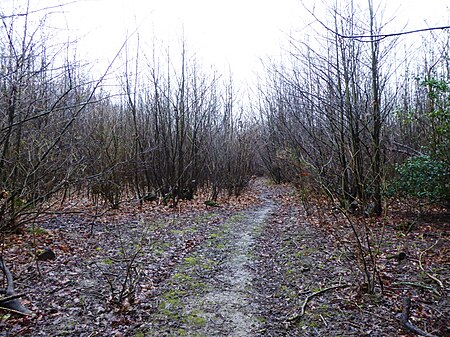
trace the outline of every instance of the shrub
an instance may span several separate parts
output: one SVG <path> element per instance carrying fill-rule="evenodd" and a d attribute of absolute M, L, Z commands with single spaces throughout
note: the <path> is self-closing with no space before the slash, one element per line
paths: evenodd
<path fill-rule="evenodd" d="M 427 199 L 433 202 L 445 202 L 448 204 L 450 200 L 450 171 L 448 163 L 443 160 L 435 159 L 428 155 L 412 156 L 402 164 L 397 167 L 397 172 L 399 176 L 396 185 L 398 191 L 409 196 L 416 197 L 423 199 Z"/>

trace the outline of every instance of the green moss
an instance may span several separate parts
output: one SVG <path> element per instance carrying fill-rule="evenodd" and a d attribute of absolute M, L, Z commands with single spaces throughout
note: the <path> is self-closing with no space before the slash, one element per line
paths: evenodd
<path fill-rule="evenodd" d="M 286 274 L 289 275 L 295 274 L 295 269 L 289 268 L 288 270 L 287 268 Z"/>
<path fill-rule="evenodd" d="M 217 233 L 211 233 L 209 237 L 209 239 L 212 239 L 213 240 L 223 236 L 223 234 L 219 233 L 221 234 Z"/>
<path fill-rule="evenodd" d="M 310 327 L 317 327 L 320 325 L 315 321 L 311 321 L 309 324 Z"/>
<path fill-rule="evenodd" d="M 199 216 L 195 218 L 194 217 L 194 222 L 198 224 L 201 224 L 206 222 L 217 216 L 217 213 L 206 213 L 206 214 Z"/>
<path fill-rule="evenodd" d="M 308 324 L 303 320 L 297 320 L 296 325 L 298 328 L 303 330 L 307 328 L 308 326 Z"/>
<path fill-rule="evenodd" d="M 317 309 L 321 310 L 325 310 L 329 309 L 329 305 L 325 304 L 323 304 L 319 306 L 318 307 Z"/>
<path fill-rule="evenodd" d="M 317 250 L 317 249 L 309 247 L 305 248 L 304 248 L 300 251 L 296 253 L 296 256 L 300 257 L 303 256 L 308 256 L 316 252 Z"/>
<path fill-rule="evenodd" d="M 205 318 L 200 316 L 199 313 L 195 312 L 193 312 L 191 313 L 185 317 L 183 319 L 184 322 L 190 325 L 200 326 L 204 326 L 206 324 L 206 320 Z"/>
<path fill-rule="evenodd" d="M 146 229 L 150 232 L 152 232 L 158 230 L 158 229 L 166 227 L 169 224 L 166 222 L 160 221 L 156 221 L 152 223 L 151 223 L 146 226 Z"/>
<path fill-rule="evenodd" d="M 257 237 L 261 235 L 264 229 L 264 226 L 255 226 L 255 227 L 254 229 L 253 227 L 252 234 Z"/>
<path fill-rule="evenodd" d="M 161 301 L 158 306 L 159 311 L 164 315 L 170 318 L 174 319 L 180 317 L 176 312 L 182 305 L 181 298 L 186 295 L 185 291 L 177 289 L 173 289 L 163 294 Z"/>
<path fill-rule="evenodd" d="M 190 265 L 190 266 L 198 264 L 199 260 L 199 258 L 194 256 L 189 256 L 184 258 L 184 262 L 186 265 Z"/>
<path fill-rule="evenodd" d="M 192 280 L 192 277 L 188 275 L 181 273 L 175 273 L 173 276 L 174 279 L 181 282 L 187 282 Z"/>
<path fill-rule="evenodd" d="M 238 214 L 231 216 L 226 223 L 228 223 L 232 224 L 241 222 L 245 220 L 246 219 L 244 215 L 242 214 Z"/>
<path fill-rule="evenodd" d="M 105 258 L 104 260 L 103 258 L 103 263 L 107 265 L 112 265 L 113 263 L 113 261 L 109 258 Z"/>
<path fill-rule="evenodd" d="M 154 243 L 153 242 L 151 249 L 152 253 L 157 256 L 160 256 L 171 247 L 174 245 L 168 242 L 158 241 Z"/>
<path fill-rule="evenodd" d="M 182 236 L 182 235 L 195 233 L 197 230 L 195 226 L 191 226 L 193 227 L 188 227 L 181 229 L 173 229 L 172 228 L 171 233 L 175 235 L 179 235 Z"/>
<path fill-rule="evenodd" d="M 206 288 L 206 284 L 202 282 L 193 282 L 189 284 L 189 287 L 192 289 L 199 289 Z"/>
<path fill-rule="evenodd" d="M 176 334 L 172 335 L 174 337 L 181 337 L 188 336 L 187 332 L 184 330 L 186 329 L 181 328 L 177 329 L 177 330 Z"/>

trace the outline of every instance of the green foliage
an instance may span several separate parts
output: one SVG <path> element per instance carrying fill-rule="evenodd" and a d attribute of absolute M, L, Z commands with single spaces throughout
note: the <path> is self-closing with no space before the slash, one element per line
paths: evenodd
<path fill-rule="evenodd" d="M 426 116 L 432 128 L 431 137 L 431 142 L 429 145 L 430 151 L 433 156 L 448 156 L 450 141 L 450 85 L 446 81 L 433 78 L 422 81 L 422 85 L 427 87 L 428 91 L 428 97 L 430 101 L 430 105 L 431 109 Z"/>
<path fill-rule="evenodd" d="M 207 206 L 214 207 L 219 207 L 219 204 L 216 202 L 212 200 L 207 200 L 205 202 L 204 200 L 204 204 Z"/>
<path fill-rule="evenodd" d="M 27 230 L 34 235 L 39 236 L 48 234 L 48 231 L 43 228 L 42 228 L 38 226 L 33 226 Z"/>
<path fill-rule="evenodd" d="M 433 201 L 450 201 L 450 171 L 447 161 L 435 159 L 428 155 L 412 156 L 396 168 L 399 175 L 396 185 L 398 191 L 410 196 L 426 199 Z"/>
<path fill-rule="evenodd" d="M 409 196 L 425 199 L 434 202 L 443 202 L 448 203 L 450 200 L 450 188 L 449 184 L 450 172 L 449 166 L 450 160 L 450 85 L 444 80 L 433 78 L 429 78 L 422 81 L 421 85 L 427 88 L 429 104 L 430 109 L 423 116 L 430 127 L 429 132 L 429 138 L 426 145 L 423 149 L 427 154 L 419 155 L 408 158 L 405 162 L 397 167 L 398 178 L 395 184 L 395 190 Z"/>

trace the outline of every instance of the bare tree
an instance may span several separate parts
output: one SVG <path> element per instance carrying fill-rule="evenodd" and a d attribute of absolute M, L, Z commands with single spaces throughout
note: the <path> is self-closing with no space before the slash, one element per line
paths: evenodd
<path fill-rule="evenodd" d="M 89 87 L 79 77 L 78 66 L 69 62 L 70 54 L 62 55 L 67 50 L 59 46 L 53 49 L 46 44 L 47 39 L 43 21 L 35 25 L 27 14 L 17 16 L 12 15 L 2 19 L 0 64 L 2 68 L 0 87 L 0 102 L 2 114 L 0 121 L 0 178 L 2 182 L 1 188 L 8 192 L 9 197 L 3 208 L 2 227 L 14 229 L 17 215 L 26 212 L 34 213 L 32 207 L 63 187 L 64 183 L 73 172 L 75 159 L 67 146 L 74 123 L 83 110 L 83 106 L 89 98 Z"/>

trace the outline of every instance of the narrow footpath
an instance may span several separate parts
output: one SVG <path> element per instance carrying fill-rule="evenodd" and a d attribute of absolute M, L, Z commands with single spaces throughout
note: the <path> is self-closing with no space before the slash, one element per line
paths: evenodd
<path fill-rule="evenodd" d="M 154 324 L 149 324 L 147 333 L 156 336 L 257 336 L 261 327 L 262 317 L 258 316 L 260 309 L 256 300 L 258 296 L 253 283 L 258 276 L 257 272 L 255 254 L 255 241 L 263 230 L 269 217 L 278 206 L 271 196 L 268 188 L 261 183 L 256 187 L 260 193 L 261 203 L 251 209 L 233 214 L 214 229 L 200 247 L 187 256 L 183 260 L 175 269 L 172 277 L 165 286 L 165 290 L 160 294 Z"/>

